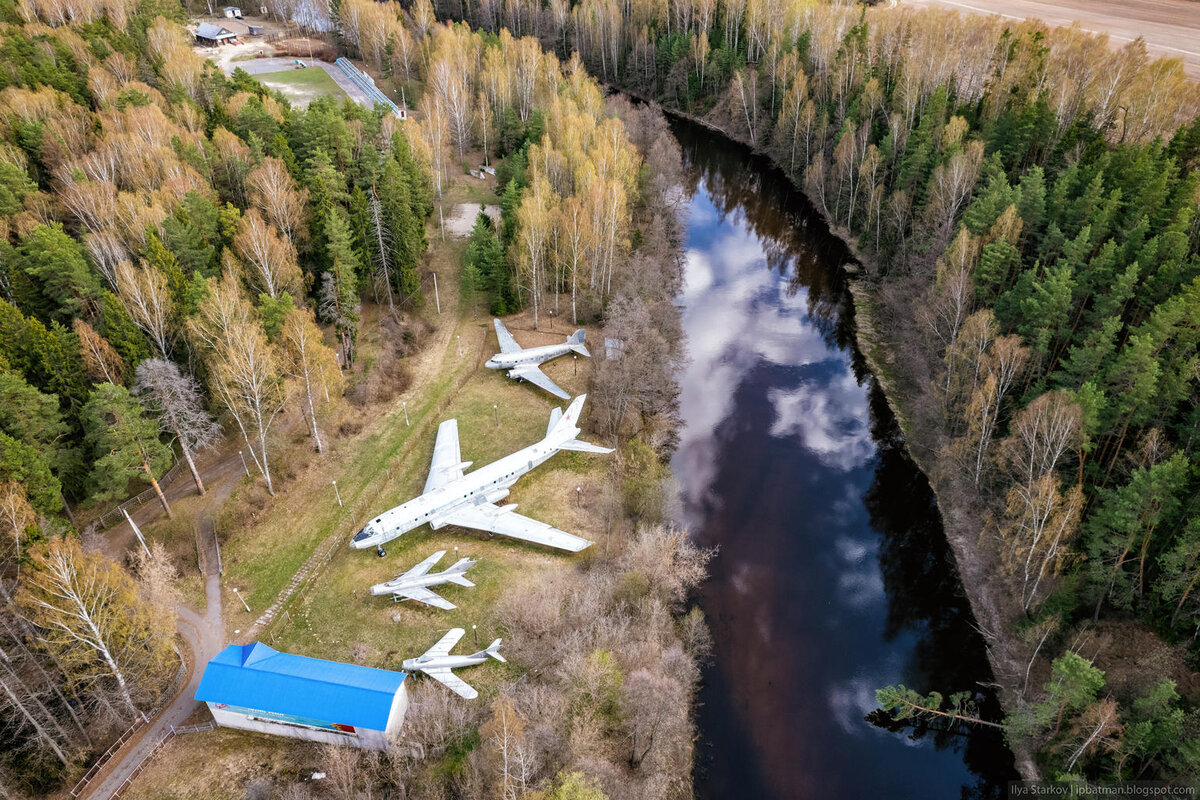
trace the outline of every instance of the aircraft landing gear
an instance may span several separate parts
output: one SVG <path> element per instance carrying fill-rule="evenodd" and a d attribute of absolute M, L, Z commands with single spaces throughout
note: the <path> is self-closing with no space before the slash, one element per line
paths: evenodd
<path fill-rule="evenodd" d="M 381 558 L 386 556 L 386 552 L 382 545 L 377 545 L 377 556 Z"/>

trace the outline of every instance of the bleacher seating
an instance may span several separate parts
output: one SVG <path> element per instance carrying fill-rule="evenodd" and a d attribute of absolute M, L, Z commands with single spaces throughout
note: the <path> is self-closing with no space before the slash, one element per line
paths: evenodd
<path fill-rule="evenodd" d="M 407 115 L 377 88 L 372 78 L 359 70 L 345 57 L 340 57 L 334 62 L 354 84 L 364 91 L 373 104 L 382 104 L 391 110 L 394 115 L 402 119 Z"/>

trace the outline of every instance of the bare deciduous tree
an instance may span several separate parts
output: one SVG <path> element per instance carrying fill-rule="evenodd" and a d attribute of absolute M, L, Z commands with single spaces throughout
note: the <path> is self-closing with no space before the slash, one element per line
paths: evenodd
<path fill-rule="evenodd" d="M 115 273 L 117 294 L 133 320 L 147 335 L 164 359 L 169 356 L 170 322 L 173 311 L 173 304 L 167 284 L 166 276 L 157 270 L 149 267 L 136 267 L 126 260 L 118 264 Z"/>
<path fill-rule="evenodd" d="M 183 374 L 174 363 L 160 358 L 146 360 L 138 365 L 133 391 L 157 417 L 163 430 L 174 434 L 200 494 L 205 494 L 205 489 L 192 455 L 199 449 L 211 446 L 221 432 L 221 427 L 202 406 L 199 383 L 191 376 Z"/>

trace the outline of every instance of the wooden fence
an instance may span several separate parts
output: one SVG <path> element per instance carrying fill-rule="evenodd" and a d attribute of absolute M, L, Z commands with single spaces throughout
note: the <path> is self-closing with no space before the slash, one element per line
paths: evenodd
<path fill-rule="evenodd" d="M 91 525 L 95 531 L 103 531 L 120 521 L 123 517 L 123 511 L 139 508 L 147 502 L 158 497 L 152 486 L 98 517 Z M 185 460 L 180 459 L 158 480 L 159 486 L 164 492 L 183 471 L 187 469 Z"/>

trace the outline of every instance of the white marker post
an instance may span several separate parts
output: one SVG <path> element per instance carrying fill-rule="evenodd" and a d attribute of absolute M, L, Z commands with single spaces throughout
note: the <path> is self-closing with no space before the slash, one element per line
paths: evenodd
<path fill-rule="evenodd" d="M 407 412 L 407 404 L 405 400 L 402 405 L 403 405 L 403 409 L 406 423 L 406 426 L 410 426 L 409 418 Z"/>
<path fill-rule="evenodd" d="M 340 496 L 340 492 L 337 487 L 337 481 L 333 479 L 332 483 L 335 493 L 339 507 L 343 507 L 342 500 Z"/>
<path fill-rule="evenodd" d="M 251 613 L 250 608 L 240 593 L 238 588 L 234 587 L 232 590 L 238 597 L 244 606 L 247 613 Z"/>
<path fill-rule="evenodd" d="M 147 556 L 149 556 L 150 552 L 142 533 L 131 517 L 126 509 L 122 508 L 122 511 Z"/>
<path fill-rule="evenodd" d="M 477 647 L 479 642 L 478 638 L 477 626 L 473 623 L 472 628 L 475 644 Z"/>
<path fill-rule="evenodd" d="M 495 424 L 498 428 L 499 423 L 498 414 L 498 407 L 495 403 L 493 407 L 494 411 L 495 420 Z"/>
<path fill-rule="evenodd" d="M 435 301 L 437 309 L 437 313 L 440 315 L 441 312 L 440 307 L 440 297 L 438 292 L 437 277 L 436 272 L 432 273 L 435 292 Z"/>
<path fill-rule="evenodd" d="M 240 458 L 243 465 L 244 470 L 247 477 L 250 477 L 250 472 L 246 463 L 244 457 L 243 451 L 239 450 L 238 453 Z"/>

